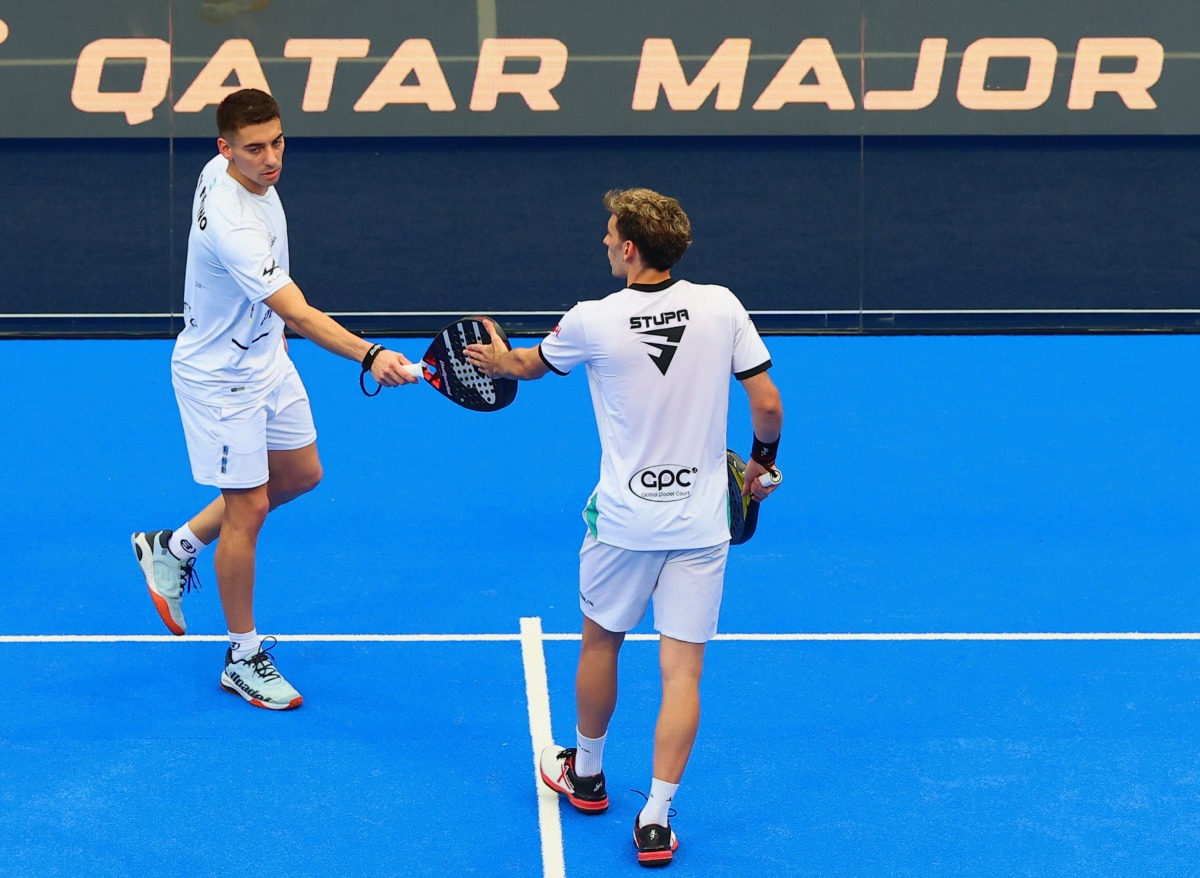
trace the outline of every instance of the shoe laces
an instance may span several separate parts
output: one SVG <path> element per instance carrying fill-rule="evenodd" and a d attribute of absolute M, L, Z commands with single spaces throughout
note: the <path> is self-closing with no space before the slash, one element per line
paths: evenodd
<path fill-rule="evenodd" d="M 277 644 L 277 639 L 273 637 L 268 637 L 263 640 L 257 653 L 242 661 L 251 665 L 256 675 L 264 681 L 269 681 L 282 678 L 280 674 L 273 664 L 273 658 L 268 654 Z"/>
<path fill-rule="evenodd" d="M 199 590 L 202 586 L 199 576 L 195 569 L 195 557 L 193 556 L 184 561 L 181 566 L 179 576 L 181 589 L 181 593 L 187 593 L 194 589 Z"/>

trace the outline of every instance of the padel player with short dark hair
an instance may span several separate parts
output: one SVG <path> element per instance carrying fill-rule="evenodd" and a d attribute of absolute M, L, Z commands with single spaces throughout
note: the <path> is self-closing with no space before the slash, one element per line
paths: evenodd
<path fill-rule="evenodd" d="M 275 187 L 281 173 L 285 143 L 278 104 L 267 92 L 243 88 L 224 97 L 216 112 L 218 153 L 202 169 L 194 197 L 185 272 L 184 323 L 172 355 L 172 375 L 194 481 L 220 489 L 221 495 L 178 529 L 133 533 L 131 541 L 154 603 L 166 627 L 179 636 L 187 631 L 180 602 L 193 583 L 196 554 L 219 537 L 214 564 L 230 641 L 221 676 L 221 686 L 259 707 L 284 710 L 301 705 L 302 696 L 282 677 L 257 631 L 253 608 L 256 548 L 260 531 L 269 511 L 313 489 L 323 476 L 308 395 L 286 349 L 285 326 L 331 352 L 358 362 L 380 385 L 393 386 L 417 381 L 402 368 L 408 359 L 356 336 L 310 304 L 291 277 L 286 217 Z"/>
<path fill-rule="evenodd" d="M 600 481 L 582 512 L 587 528 L 580 554 L 580 605 L 583 615 L 582 643 L 576 679 L 577 746 L 550 746 L 540 756 L 540 777 L 581 812 L 598 813 L 609 807 L 602 761 L 607 731 L 617 700 L 617 658 L 626 633 L 639 624 L 651 603 L 660 640 L 662 698 L 656 729 L 650 794 L 633 827 L 639 863 L 649 866 L 670 864 L 678 842 L 669 822 L 671 804 L 688 760 L 699 725 L 699 686 L 706 643 L 716 634 L 730 536 L 726 436 L 730 374 L 739 380 L 748 396 L 755 437 L 744 489 L 760 502 L 775 489 L 759 482 L 760 475 L 773 472 L 783 415 L 780 394 L 768 374 L 769 353 L 742 304 L 728 288 L 672 278 L 670 271 L 691 242 L 690 222 L 676 200 L 643 188 L 608 192 L 603 202 L 610 213 L 605 240 L 613 276 L 624 279 L 627 287 L 600 300 L 579 302 L 538 346 L 507 349 L 500 343 L 468 346 L 468 358 L 487 375 L 530 380 L 585 365 L 602 446 Z"/>

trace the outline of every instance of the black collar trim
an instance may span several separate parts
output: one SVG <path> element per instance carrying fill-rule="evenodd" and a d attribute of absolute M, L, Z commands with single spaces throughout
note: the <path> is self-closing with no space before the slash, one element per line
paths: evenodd
<path fill-rule="evenodd" d="M 654 284 L 647 284 L 637 283 L 629 284 L 629 289 L 642 292 L 658 292 L 668 288 L 677 282 L 680 278 L 669 278 L 665 280 Z"/>

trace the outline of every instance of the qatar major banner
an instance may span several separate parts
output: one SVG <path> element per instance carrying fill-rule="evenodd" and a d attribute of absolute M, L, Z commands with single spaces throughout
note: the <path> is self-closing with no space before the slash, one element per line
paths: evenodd
<path fill-rule="evenodd" d="M 1200 133 L 1200 19 L 1193 0 L 1162 0 L 1141 4 L 1110 0 L 1085 3 L 856 0 L 614 0 L 593 4 L 540 0 L 408 0 L 404 2 L 334 2 L 330 0 L 123 0 L 119 3 L 81 3 L 76 0 L 0 0 L 0 138 L 211 136 L 212 108 L 231 90 L 248 85 L 271 91 L 281 103 L 292 135 L 357 137 L 719 135 L 1146 135 Z"/>

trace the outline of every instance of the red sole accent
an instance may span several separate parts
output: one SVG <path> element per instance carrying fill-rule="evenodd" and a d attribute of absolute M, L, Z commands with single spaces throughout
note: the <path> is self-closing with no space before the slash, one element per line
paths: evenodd
<path fill-rule="evenodd" d="M 273 708 L 257 699 L 245 699 L 252 705 L 264 709 L 279 711 L 297 708 L 303 704 L 303 696 L 299 696 L 294 699 L 285 707 Z M 229 687 L 222 682 L 220 687 L 226 692 L 243 697 L 237 690 Z"/>
<path fill-rule="evenodd" d="M 171 633 L 177 636 L 181 636 L 185 634 L 184 629 L 180 628 L 173 620 L 170 614 L 166 601 L 152 590 L 148 589 L 149 593 L 162 620 Z"/>
<path fill-rule="evenodd" d="M 577 798 L 570 794 L 567 794 L 568 801 L 574 807 L 581 812 L 591 814 L 596 814 L 601 813 L 607 810 L 609 806 L 609 802 L 607 798 L 599 802 L 587 801 Z"/>
<path fill-rule="evenodd" d="M 674 853 L 678 848 L 679 842 L 677 837 L 673 836 L 670 850 L 660 851 L 644 852 L 639 849 L 637 854 L 637 858 L 640 865 L 647 866 L 663 866 L 668 865 L 672 862 Z M 638 840 L 635 829 L 633 840 L 635 848 L 638 848 Z"/>
<path fill-rule="evenodd" d="M 257 707 L 272 710 L 289 710 L 300 706 L 303 702 L 303 697 L 301 696 L 293 700 L 285 707 L 273 708 L 257 699 L 250 699 L 250 703 Z"/>
<path fill-rule="evenodd" d="M 659 865 L 665 865 L 673 859 L 674 852 L 678 846 L 677 841 L 669 851 L 643 852 L 639 851 L 637 856 L 639 863 Z"/>

